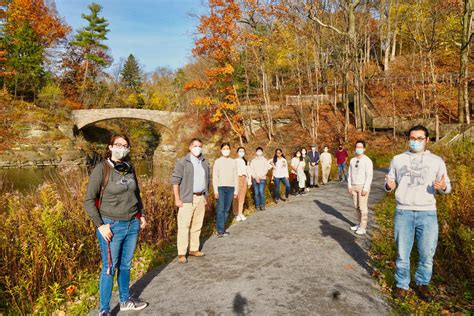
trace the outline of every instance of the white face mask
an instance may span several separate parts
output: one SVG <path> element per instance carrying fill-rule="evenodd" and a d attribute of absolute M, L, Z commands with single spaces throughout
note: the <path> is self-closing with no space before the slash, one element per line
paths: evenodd
<path fill-rule="evenodd" d="M 200 147 L 194 147 L 191 149 L 191 153 L 196 157 L 199 157 L 200 156 L 202 152 L 202 148 Z"/>
<path fill-rule="evenodd" d="M 121 160 L 125 158 L 130 153 L 130 149 L 126 148 L 120 148 L 112 147 L 111 152 L 112 160 Z"/>
<path fill-rule="evenodd" d="M 316 151 L 316 147 L 312 147 L 312 151 Z"/>
<path fill-rule="evenodd" d="M 263 152 L 261 151 L 257 151 L 256 154 L 259 158 L 260 157 L 263 155 Z"/>
<path fill-rule="evenodd" d="M 228 149 L 225 149 L 221 150 L 222 154 L 224 157 L 228 157 L 230 154 L 230 150 Z"/>
<path fill-rule="evenodd" d="M 297 157 L 301 157 L 301 154 L 298 153 L 296 156 Z"/>
<path fill-rule="evenodd" d="M 324 148 L 324 152 L 328 152 L 328 148 Z"/>
<path fill-rule="evenodd" d="M 245 152 L 241 151 L 239 151 L 238 154 L 239 157 L 242 158 L 245 156 Z"/>

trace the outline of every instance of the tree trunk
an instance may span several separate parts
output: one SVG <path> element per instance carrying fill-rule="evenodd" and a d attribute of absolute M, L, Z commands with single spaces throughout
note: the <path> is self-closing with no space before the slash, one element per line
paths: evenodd
<path fill-rule="evenodd" d="M 462 19 L 462 37 L 460 53 L 460 64 L 458 92 L 458 119 L 459 123 L 470 123 L 468 84 L 468 72 L 469 58 L 470 42 L 472 37 L 471 30 L 472 17 L 474 8 L 474 0 L 464 0 L 464 9 Z"/>

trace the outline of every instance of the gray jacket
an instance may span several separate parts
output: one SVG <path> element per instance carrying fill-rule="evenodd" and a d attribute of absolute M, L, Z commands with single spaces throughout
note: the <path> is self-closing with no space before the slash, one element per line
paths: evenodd
<path fill-rule="evenodd" d="M 115 220 L 131 220 L 138 213 L 144 214 L 144 210 L 136 176 L 133 171 L 122 175 L 112 167 L 110 167 L 110 175 L 108 183 L 106 184 L 99 211 L 95 205 L 96 199 L 99 195 L 101 187 L 104 165 L 108 161 L 104 161 L 97 164 L 90 176 L 84 201 L 84 207 L 97 227 L 103 224 L 102 216 Z"/>
<path fill-rule="evenodd" d="M 192 203 L 193 201 L 194 167 L 191 161 L 190 152 L 184 157 L 177 161 L 173 172 L 171 178 L 171 183 L 174 185 L 179 185 L 179 189 L 180 197 L 183 203 Z M 198 158 L 200 159 L 205 172 L 205 179 L 206 187 L 204 192 L 207 198 L 209 194 L 210 177 L 209 176 L 209 164 L 207 160 L 202 155 Z"/>

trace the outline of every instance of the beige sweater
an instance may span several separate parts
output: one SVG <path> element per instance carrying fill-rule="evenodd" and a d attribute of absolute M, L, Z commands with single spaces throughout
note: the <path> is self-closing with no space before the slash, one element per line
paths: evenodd
<path fill-rule="evenodd" d="M 218 187 L 226 186 L 227 187 L 234 187 L 235 189 L 234 194 L 238 194 L 239 182 L 237 170 L 237 165 L 235 160 L 231 158 L 219 157 L 215 162 L 213 168 L 213 186 L 214 192 L 218 192 Z"/>

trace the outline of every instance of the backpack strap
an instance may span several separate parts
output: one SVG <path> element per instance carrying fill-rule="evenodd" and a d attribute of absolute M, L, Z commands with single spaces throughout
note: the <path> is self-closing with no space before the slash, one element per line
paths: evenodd
<path fill-rule="evenodd" d="M 110 176 L 110 168 L 109 164 L 106 159 L 103 164 L 104 164 L 102 176 L 101 188 L 100 188 L 98 208 L 100 209 L 100 207 L 105 189 L 106 185 L 107 186 Z"/>

